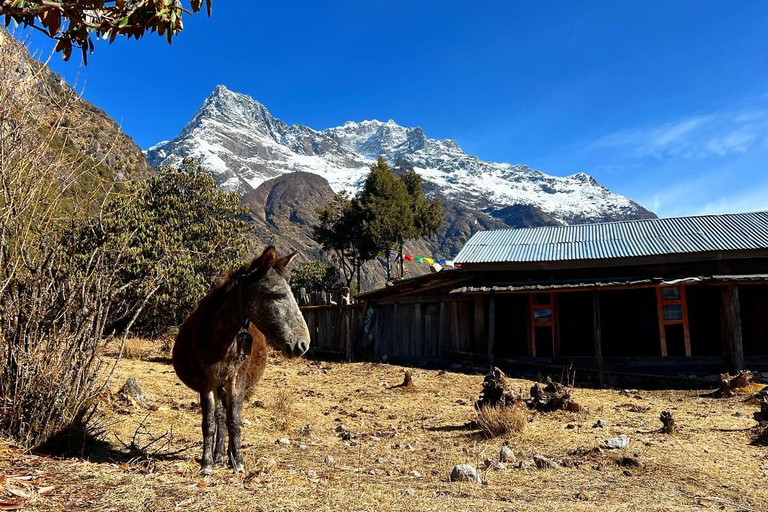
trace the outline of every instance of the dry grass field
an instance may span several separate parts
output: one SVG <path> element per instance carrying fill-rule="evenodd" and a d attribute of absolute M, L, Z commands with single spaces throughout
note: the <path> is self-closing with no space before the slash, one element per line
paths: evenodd
<path fill-rule="evenodd" d="M 392 365 L 355 363 L 351 364 L 272 358 L 266 375 L 244 407 L 245 475 L 235 475 L 227 467 L 218 467 L 210 477 L 198 476 L 201 437 L 198 397 L 179 383 L 167 359 L 121 359 L 110 388 L 114 394 L 129 376 L 134 376 L 142 387 L 151 410 L 106 395 L 100 406 L 105 445 L 89 452 L 88 460 L 29 453 L 0 440 L 0 510 L 311 510 L 315 511 L 448 510 L 526 511 L 531 510 L 768 510 L 768 447 L 752 444 L 752 413 L 757 409 L 744 398 L 759 389 L 758 385 L 731 399 L 702 398 L 696 391 L 596 390 L 576 388 L 573 397 L 586 408 L 581 412 L 537 413 L 521 432 L 488 440 L 476 426 L 473 405 L 481 386 L 482 376 L 414 368 L 412 389 L 390 388 L 403 380 L 404 368 Z M 506 469 L 484 469 L 485 458 L 496 459 L 505 441 L 519 460 L 530 462 L 535 454 L 563 462 L 562 467 L 517 469 L 518 463 L 508 463 Z M 462 462 L 478 466 L 485 484 L 448 482 L 451 467 Z M 627 450 L 594 451 L 605 439 L 626 433 L 631 438 Z M 661 410 L 671 411 L 682 429 L 675 435 L 659 433 Z M 127 449 L 141 424 L 134 443 L 140 448 L 161 437 L 145 451 L 154 453 L 149 459 Z M 623 456 L 638 460 L 643 467 L 621 466 Z M 334 431 L 342 423 L 352 436 L 345 440 Z M 532 381 L 512 380 L 527 395 Z M 593 427 L 599 418 L 605 426 Z M 276 443 L 286 437 L 291 444 Z M 149 357 L 142 347 L 138 355 Z"/>

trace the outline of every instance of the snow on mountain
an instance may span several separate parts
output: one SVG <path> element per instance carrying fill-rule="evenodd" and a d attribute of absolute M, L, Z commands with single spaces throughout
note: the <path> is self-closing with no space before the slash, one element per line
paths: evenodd
<path fill-rule="evenodd" d="M 263 105 L 246 95 L 233 92 L 220 85 L 212 93 L 178 135 L 170 141 L 157 143 L 146 152 L 153 165 L 177 164 L 185 157 L 195 157 L 213 172 L 215 178 L 222 187 L 245 194 L 269 179 L 292 171 L 305 171 L 325 177 L 334 191 L 358 189 L 371 164 L 380 155 L 390 162 L 413 168 L 443 196 L 464 206 L 491 214 L 511 205 L 526 205 L 537 208 L 562 222 L 571 223 L 653 217 L 652 213 L 628 198 L 611 192 L 583 172 L 562 178 L 532 170 L 527 165 L 487 162 L 463 152 L 455 141 L 430 139 L 420 127 L 401 127 L 393 121 L 382 122 L 377 120 L 346 123 L 342 126 L 318 131 L 302 125 L 289 125 L 271 115 Z"/>

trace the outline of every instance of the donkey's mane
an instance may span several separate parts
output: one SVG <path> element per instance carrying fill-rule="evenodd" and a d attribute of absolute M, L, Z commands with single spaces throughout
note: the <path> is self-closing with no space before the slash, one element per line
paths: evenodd
<path fill-rule="evenodd" d="M 239 276 L 255 271 L 258 267 L 259 261 L 259 257 L 255 257 L 249 262 L 231 270 L 215 281 L 208 293 L 201 299 L 196 308 L 189 314 L 188 321 L 194 317 L 198 317 L 205 313 L 216 309 L 224 303 L 228 295 L 237 285 Z M 280 275 L 284 275 L 284 270 L 276 266 L 272 266 Z"/>

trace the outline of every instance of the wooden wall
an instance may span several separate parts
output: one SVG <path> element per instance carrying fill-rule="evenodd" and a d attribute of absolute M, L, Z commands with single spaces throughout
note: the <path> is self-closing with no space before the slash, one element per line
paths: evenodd
<path fill-rule="evenodd" d="M 342 356 L 349 360 L 353 359 L 355 346 L 361 346 L 363 338 L 363 326 L 365 307 L 362 303 L 349 306 L 327 305 L 301 307 L 302 312 L 310 332 L 310 351 L 317 353 L 322 353 Z"/>
<path fill-rule="evenodd" d="M 374 306 L 375 318 L 374 330 L 375 346 L 375 357 L 385 356 L 399 360 L 408 360 L 449 359 L 456 356 L 487 356 L 487 297 L 477 296 L 440 299 L 423 298 L 419 299 L 405 299 L 391 303 L 379 303 Z"/>

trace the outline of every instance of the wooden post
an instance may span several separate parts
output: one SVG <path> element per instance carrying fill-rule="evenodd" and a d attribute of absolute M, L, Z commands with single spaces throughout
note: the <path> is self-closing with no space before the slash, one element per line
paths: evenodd
<path fill-rule="evenodd" d="M 667 356 L 666 329 L 664 319 L 662 300 L 662 291 L 661 287 L 656 287 L 657 297 L 657 308 L 658 320 L 660 339 L 660 350 L 663 357 Z"/>
<path fill-rule="evenodd" d="M 731 369 L 734 373 L 744 369 L 744 359 L 742 329 L 740 313 L 740 303 L 738 287 L 729 283 L 722 291 L 725 324 L 724 329 L 730 348 L 731 360 Z"/>
<path fill-rule="evenodd" d="M 692 355 L 688 316 L 687 306 L 686 291 L 686 287 L 682 285 L 680 287 L 681 311 L 682 310 L 683 326 L 684 340 L 685 354 L 688 358 Z"/>
<path fill-rule="evenodd" d="M 489 298 L 488 332 L 487 343 L 487 348 L 489 365 L 489 369 L 492 370 L 494 366 L 494 355 L 495 333 L 495 297 L 492 293 Z"/>
<path fill-rule="evenodd" d="M 350 331 L 350 319 L 351 309 L 349 305 L 345 305 L 342 310 L 342 314 L 344 317 L 345 334 L 345 338 L 346 358 L 348 362 L 352 362 L 352 339 Z"/>
<path fill-rule="evenodd" d="M 480 352 L 480 343 L 486 340 L 485 333 L 485 320 L 483 295 L 474 295 L 474 306 L 473 310 L 474 318 L 474 336 L 473 345 L 475 351 Z"/>
<path fill-rule="evenodd" d="M 593 320 L 595 351 L 596 365 L 597 363 L 598 382 L 600 387 L 605 387 L 602 352 L 601 327 L 601 320 L 600 299 L 598 291 L 593 291 Z"/>
<path fill-rule="evenodd" d="M 441 301 L 439 311 L 439 320 L 438 335 L 437 346 L 438 344 L 437 356 L 440 357 L 442 353 L 442 349 L 445 345 L 446 339 L 445 331 L 446 333 L 446 322 L 445 303 Z"/>
<path fill-rule="evenodd" d="M 424 349 L 424 340 L 421 317 L 421 304 L 417 302 L 414 306 L 413 330 L 413 334 L 411 342 L 411 355 L 414 356 L 423 357 L 426 355 Z"/>

